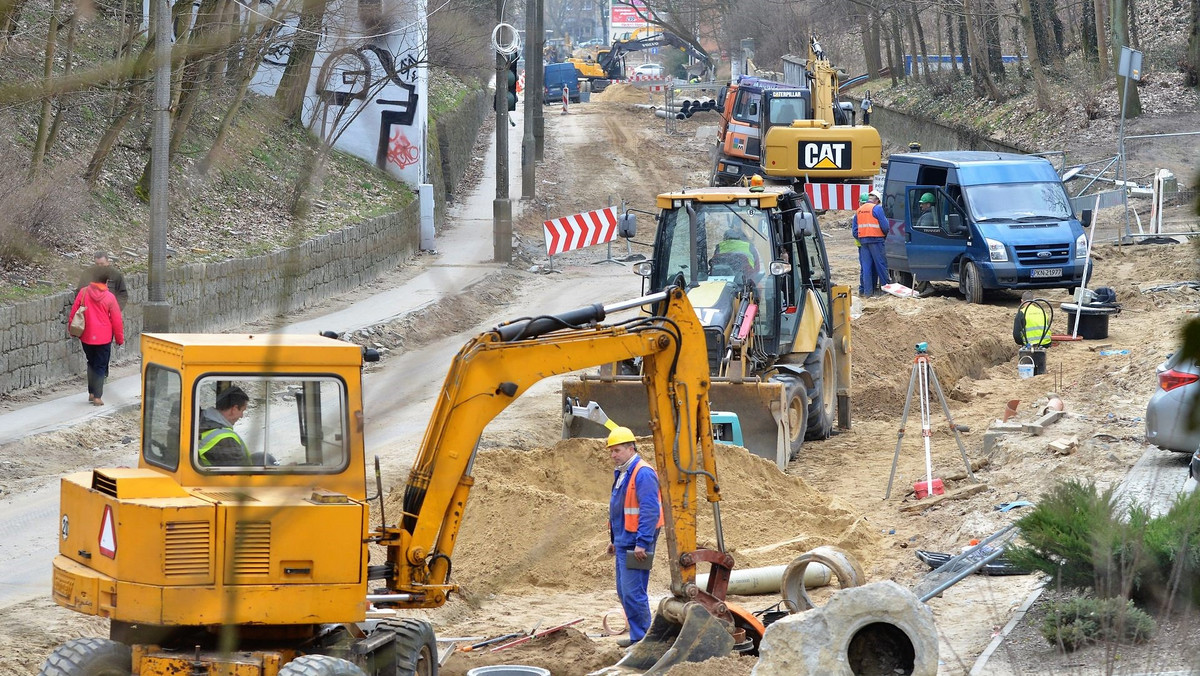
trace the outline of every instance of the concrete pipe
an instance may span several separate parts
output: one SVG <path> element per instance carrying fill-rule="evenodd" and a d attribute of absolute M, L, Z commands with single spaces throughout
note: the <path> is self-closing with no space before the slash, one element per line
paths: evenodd
<path fill-rule="evenodd" d="M 671 113 L 667 111 L 663 110 L 655 110 L 654 112 L 656 116 L 664 119 L 670 117 L 678 120 L 682 120 L 686 117 L 681 113 Z"/>
<path fill-rule="evenodd" d="M 788 565 L 777 565 L 764 567 L 732 570 L 727 592 L 731 594 L 744 595 L 775 594 L 780 592 L 782 579 Z M 829 584 L 832 576 L 830 569 L 822 564 L 814 562 L 805 569 L 803 580 L 806 588 L 814 588 Z M 709 574 L 698 574 L 696 581 L 697 586 L 704 589 L 708 583 Z"/>
<path fill-rule="evenodd" d="M 773 676 L 779 674 L 794 676 L 853 676 L 857 674 L 901 674 L 913 676 L 936 676 L 938 669 L 938 640 L 933 614 L 913 593 L 890 580 L 837 591 L 825 606 L 785 617 L 769 625 L 760 644 L 759 657 L 751 676 Z"/>
<path fill-rule="evenodd" d="M 809 610 L 815 606 L 805 591 L 806 585 L 800 584 L 803 579 L 807 584 L 807 570 L 814 562 L 820 564 L 837 577 L 840 589 L 862 586 L 865 582 L 865 574 L 859 563 L 848 552 L 832 546 L 820 546 L 794 559 L 787 567 L 781 579 L 781 593 L 786 608 L 793 613 Z"/>

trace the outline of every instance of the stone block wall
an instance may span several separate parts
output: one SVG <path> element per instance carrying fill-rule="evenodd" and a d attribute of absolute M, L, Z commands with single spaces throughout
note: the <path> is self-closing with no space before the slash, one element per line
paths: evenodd
<path fill-rule="evenodd" d="M 485 89 L 469 93 L 457 108 L 443 115 L 436 120 L 438 141 L 444 185 L 444 203 L 448 202 L 461 182 L 472 158 L 472 150 L 485 120 L 491 112 L 492 100 Z M 431 171 L 435 165 L 431 164 Z"/>
<path fill-rule="evenodd" d="M 988 150 L 1002 152 L 1022 153 L 1033 152 L 1003 141 L 987 137 L 967 127 L 954 127 L 892 109 L 874 102 L 871 123 L 880 133 L 883 138 L 902 150 L 912 141 L 922 143 L 922 151 Z M 842 96 L 846 100 L 851 101 L 858 114 L 858 123 L 862 121 L 859 105 L 862 99 Z"/>
<path fill-rule="evenodd" d="M 265 255 L 216 263 L 197 263 L 169 269 L 165 286 L 170 307 L 173 332 L 216 332 L 264 318 L 289 313 L 370 282 L 414 254 L 419 246 L 419 206 L 416 199 L 399 211 L 311 239 L 299 245 Z M 75 293 L 64 292 L 0 309 L 0 394 L 83 376 L 85 367 L 78 341 L 66 335 L 67 316 Z M 142 273 L 126 275 L 130 296 L 125 312 L 126 355 L 136 355 L 143 323 L 142 310 L 147 297 L 147 277 Z"/>

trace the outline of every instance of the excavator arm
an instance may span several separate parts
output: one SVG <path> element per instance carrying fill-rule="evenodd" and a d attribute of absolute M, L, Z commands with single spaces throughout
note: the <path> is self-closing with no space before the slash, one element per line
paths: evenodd
<path fill-rule="evenodd" d="M 706 631 L 723 630 L 731 642 L 738 631 L 723 600 L 732 558 L 725 554 L 719 524 L 720 492 L 716 474 L 708 398 L 709 370 L 703 328 L 683 289 L 671 287 L 663 292 L 610 306 L 590 306 L 556 316 L 529 318 L 504 324 L 478 336 L 460 350 L 446 378 L 406 486 L 400 524 L 376 529 L 378 541 L 388 546 L 388 586 L 391 593 L 374 599 L 404 607 L 436 607 L 456 588 L 449 582 L 456 540 L 474 480 L 471 471 L 480 436 L 487 423 L 543 378 L 638 357 L 642 358 L 656 462 L 662 493 L 674 602 L 659 607 L 667 622 L 682 625 L 689 614 L 702 616 Z M 700 479 L 717 518 L 717 551 L 697 550 L 696 525 Z M 653 316 L 640 315 L 613 325 L 598 324 L 611 312 L 652 305 Z M 706 561 L 714 564 L 706 590 L 695 587 L 696 565 Z M 685 606 L 699 603 L 704 613 Z"/>

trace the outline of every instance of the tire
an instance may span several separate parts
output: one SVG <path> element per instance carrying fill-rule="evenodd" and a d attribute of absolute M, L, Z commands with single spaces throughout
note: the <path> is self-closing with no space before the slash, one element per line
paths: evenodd
<path fill-rule="evenodd" d="M 973 304 L 979 304 L 983 302 L 983 292 L 982 281 L 977 267 L 973 261 L 968 261 L 964 263 L 962 278 L 962 289 L 966 302 Z"/>
<path fill-rule="evenodd" d="M 808 409 L 807 391 L 804 382 L 797 376 L 790 374 L 778 374 L 773 379 L 785 385 L 785 398 L 787 405 L 784 415 L 788 416 L 790 431 L 787 441 L 788 445 L 788 461 L 795 460 L 799 455 L 806 437 Z"/>
<path fill-rule="evenodd" d="M 816 348 L 805 357 L 804 366 L 813 379 L 813 395 L 807 409 L 805 440 L 817 440 L 829 438 L 832 434 L 836 417 L 837 396 L 836 379 L 832 341 L 822 330 L 818 337 Z"/>
<path fill-rule="evenodd" d="M 130 646 L 108 639 L 98 638 L 80 638 L 70 640 L 55 649 L 48 657 L 39 672 L 39 676 L 129 676 L 132 671 L 132 660 Z"/>
<path fill-rule="evenodd" d="M 278 676 L 367 676 L 361 668 L 346 660 L 326 655 L 306 655 L 297 658 L 283 666 L 278 672 Z"/>
<path fill-rule="evenodd" d="M 395 635 L 394 643 L 396 671 L 397 676 L 438 676 L 438 655 L 434 631 L 428 622 L 412 618 L 397 619 L 385 620 L 379 623 L 376 631 L 392 631 Z"/>

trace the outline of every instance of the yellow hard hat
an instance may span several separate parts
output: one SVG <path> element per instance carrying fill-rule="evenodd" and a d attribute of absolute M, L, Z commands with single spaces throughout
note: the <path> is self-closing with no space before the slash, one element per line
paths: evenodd
<path fill-rule="evenodd" d="M 612 430 L 607 439 L 607 447 L 611 447 L 622 444 L 636 442 L 633 431 L 626 427 L 617 427 Z"/>

